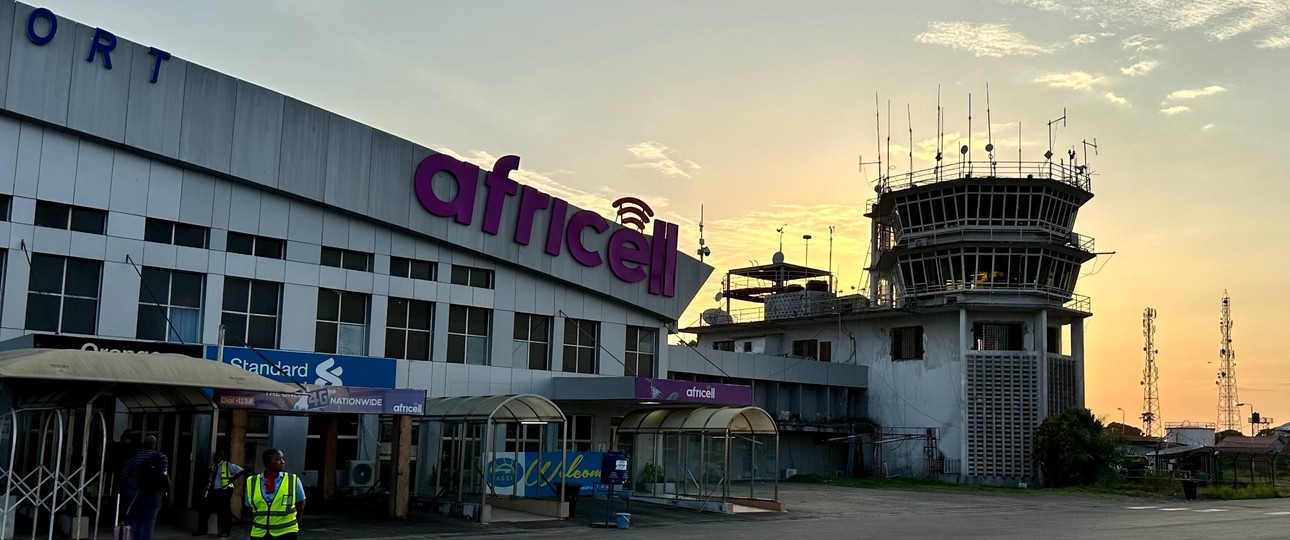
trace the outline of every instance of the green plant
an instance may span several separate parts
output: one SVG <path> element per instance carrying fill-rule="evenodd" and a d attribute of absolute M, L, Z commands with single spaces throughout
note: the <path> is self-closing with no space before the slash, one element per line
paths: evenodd
<path fill-rule="evenodd" d="M 665 482 L 664 467 L 651 462 L 646 464 L 642 471 L 640 482 L 643 483 L 661 483 Z"/>

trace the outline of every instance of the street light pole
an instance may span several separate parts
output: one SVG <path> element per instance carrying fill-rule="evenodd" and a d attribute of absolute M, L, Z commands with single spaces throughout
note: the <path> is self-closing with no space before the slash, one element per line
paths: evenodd
<path fill-rule="evenodd" d="M 1256 436 L 1255 430 L 1255 426 L 1253 422 L 1253 408 L 1252 404 L 1246 403 L 1237 403 L 1238 411 L 1239 413 L 1239 408 L 1248 405 L 1250 408 L 1251 413 L 1248 418 L 1250 422 L 1251 426 L 1251 436 Z"/>
<path fill-rule="evenodd" d="M 1122 419 L 1121 422 L 1122 425 L 1125 425 L 1125 421 L 1126 417 L 1125 416 L 1125 412 L 1123 408 L 1117 407 L 1117 410 L 1121 412 Z"/>

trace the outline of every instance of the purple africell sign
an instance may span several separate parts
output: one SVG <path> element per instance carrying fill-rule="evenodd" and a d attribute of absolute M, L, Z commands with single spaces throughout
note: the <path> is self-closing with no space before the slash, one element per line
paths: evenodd
<path fill-rule="evenodd" d="M 611 228 L 610 222 L 593 211 L 581 210 L 569 215 L 570 203 L 509 179 L 509 173 L 518 169 L 520 157 L 510 155 L 501 157 L 482 182 L 486 190 L 484 210 L 479 227 L 483 232 L 495 236 L 499 234 L 504 211 L 513 212 L 517 218 L 512 240 L 527 247 L 532 241 L 535 218 L 542 212 L 548 215 L 550 222 L 544 244 L 546 253 L 557 258 L 566 253 L 583 266 L 597 267 L 607 263 L 615 278 L 627 283 L 637 283 L 648 279 L 648 293 L 656 295 L 675 297 L 676 258 L 679 228 L 674 224 L 655 219 L 652 238 L 629 228 L 620 228 L 604 238 L 604 234 Z M 414 190 L 418 200 L 425 210 L 437 216 L 454 219 L 459 225 L 468 226 L 475 222 L 476 197 L 479 191 L 479 167 L 444 154 L 437 154 L 423 158 L 414 172 Z M 434 177 L 441 172 L 450 173 L 456 192 L 446 201 L 434 191 Z M 589 229 L 593 232 L 591 246 L 584 242 L 584 233 Z"/>
<path fill-rule="evenodd" d="M 635 378 L 635 398 L 640 400 L 665 401 L 719 405 L 752 406 L 752 390 L 751 386 L 696 382 L 648 378 Z"/>

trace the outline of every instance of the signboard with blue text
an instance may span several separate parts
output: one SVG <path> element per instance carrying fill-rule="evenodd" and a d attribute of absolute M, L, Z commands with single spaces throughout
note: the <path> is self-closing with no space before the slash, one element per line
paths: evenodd
<path fill-rule="evenodd" d="M 486 476 L 496 495 L 522 497 L 555 497 L 557 488 L 561 481 L 561 452 L 528 453 L 496 453 L 488 464 Z M 566 482 L 581 485 L 580 494 L 591 495 L 596 484 L 600 483 L 602 462 L 605 456 L 604 452 L 567 452 L 564 465 Z"/>
<path fill-rule="evenodd" d="M 394 388 L 396 384 L 396 361 L 391 359 L 290 351 L 224 347 L 223 362 L 277 381 L 332 386 L 358 386 L 374 388 Z M 206 358 L 216 360 L 219 347 L 209 345 L 206 349 Z"/>

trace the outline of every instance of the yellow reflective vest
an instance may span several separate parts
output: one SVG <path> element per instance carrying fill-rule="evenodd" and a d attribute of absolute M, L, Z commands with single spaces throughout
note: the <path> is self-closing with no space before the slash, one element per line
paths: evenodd
<path fill-rule="evenodd" d="M 250 537 L 261 538 L 267 535 L 279 536 L 299 531 L 296 504 L 296 496 L 298 477 L 292 473 L 280 472 L 281 479 L 278 484 L 278 488 L 271 502 L 266 500 L 262 491 L 263 475 L 256 475 L 247 479 L 246 488 L 247 497 L 252 511 L 252 519 Z"/>

